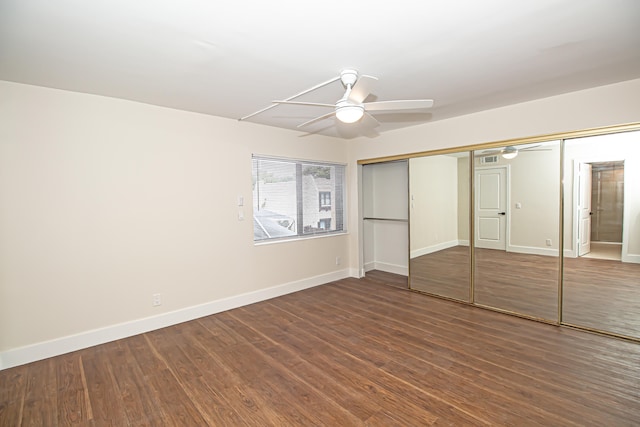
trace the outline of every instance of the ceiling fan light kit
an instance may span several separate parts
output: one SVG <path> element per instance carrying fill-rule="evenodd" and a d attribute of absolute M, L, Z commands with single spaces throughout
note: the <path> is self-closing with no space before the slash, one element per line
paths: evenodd
<path fill-rule="evenodd" d="M 502 154 L 501 154 L 503 158 L 510 160 L 510 159 L 514 159 L 518 154 L 518 150 L 514 147 L 508 146 L 503 150 Z"/>
<path fill-rule="evenodd" d="M 361 105 L 353 105 L 346 102 L 337 104 L 335 112 L 337 119 L 344 123 L 355 123 L 363 117 L 364 113 L 364 107 Z"/>

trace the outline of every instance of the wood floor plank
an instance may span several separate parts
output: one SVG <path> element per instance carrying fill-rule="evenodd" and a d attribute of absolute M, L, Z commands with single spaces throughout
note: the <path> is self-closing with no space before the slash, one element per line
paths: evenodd
<path fill-rule="evenodd" d="M 112 374 L 120 394 L 119 398 L 127 418 L 132 426 L 161 426 L 167 424 L 167 420 L 159 400 L 150 388 L 146 386 L 146 380 L 137 362 L 128 345 L 129 340 L 118 340 L 107 347 L 111 349 L 108 358 Z"/>
<path fill-rule="evenodd" d="M 26 391 L 27 374 L 28 366 L 20 366 L 16 368 L 0 371 L 0 426 L 4 426 L 19 425 L 22 418 Z"/>
<path fill-rule="evenodd" d="M 58 424 L 65 426 L 86 423 L 92 419 L 91 415 L 90 404 L 86 398 L 86 391 L 82 370 L 82 361 L 80 351 L 60 356 L 56 368 L 56 372 L 58 411 Z"/>
<path fill-rule="evenodd" d="M 112 418 L 117 418 L 129 424 L 129 421 L 125 411 L 121 397 L 121 393 L 113 375 L 111 362 L 108 358 L 110 354 L 115 352 L 112 346 L 108 347 L 93 347 L 82 352 L 82 364 L 87 384 L 87 393 L 91 409 L 91 419 L 98 424 L 108 424 Z"/>
<path fill-rule="evenodd" d="M 369 355 L 377 348 L 385 348 L 384 352 L 380 350 L 378 358 L 388 358 L 381 369 L 386 371 L 398 360 L 405 364 L 412 360 L 415 366 L 421 366 L 424 375 L 428 375 L 433 387 L 439 391 L 440 395 L 448 394 L 447 402 L 455 402 L 456 407 L 463 409 L 467 412 L 472 412 L 476 415 L 483 415 L 487 419 L 491 417 L 491 413 L 501 413 L 506 415 L 509 411 L 508 406 L 510 399 L 509 394 L 504 394 L 488 400 L 487 395 L 491 396 L 493 386 L 482 390 L 474 384 L 461 388 L 450 389 L 450 385 L 465 381 L 465 377 L 458 374 L 453 376 L 453 370 L 449 369 L 452 362 L 447 363 L 447 369 L 441 369 L 428 358 L 424 359 L 415 358 L 407 348 L 403 346 L 404 340 L 398 340 L 394 335 L 401 331 L 394 331 L 389 334 L 382 328 L 363 338 L 365 340 L 360 347 L 365 349 Z M 354 320 L 351 324 L 342 326 L 343 331 L 348 334 L 357 332 L 365 323 Z M 473 395 L 467 393 L 482 393 L 486 396 L 481 405 L 472 408 L 468 406 L 474 402 Z M 532 419 L 538 414 L 534 411 L 527 414 L 514 414 L 511 420 L 525 418 Z M 412 378 L 398 375 L 393 372 L 388 373 L 407 382 L 412 384 Z M 505 401 L 507 406 L 500 407 L 501 403 Z M 468 394 L 465 396 L 460 396 L 461 391 Z M 356 354 L 357 357 L 367 357 L 360 354 Z M 376 319 L 372 319 L 375 324 Z"/>
<path fill-rule="evenodd" d="M 346 408 L 362 421 L 369 419 L 382 409 L 396 412 L 396 419 L 406 418 L 401 414 L 413 406 L 380 388 L 366 377 L 355 374 L 354 364 L 359 362 L 352 358 L 340 359 L 343 355 L 316 338 L 314 328 L 305 322 L 301 325 L 291 323 L 288 328 L 281 325 L 248 319 L 247 314 L 242 312 L 237 315 L 243 317 L 252 327 L 268 336 L 276 345 L 263 342 L 263 350 L 309 384 L 317 384 L 318 390 L 327 398 Z M 428 411 L 413 407 L 414 412 L 419 414 L 419 421 L 414 417 L 411 421 L 426 425 L 432 424 L 437 418 Z M 275 311 L 266 307 L 269 314 Z M 370 372 L 375 373 L 373 366 Z"/>
<path fill-rule="evenodd" d="M 27 381 L 23 417 L 24 421 L 21 426 L 49 426 L 57 424 L 57 382 L 56 378 L 55 363 L 51 358 L 28 365 L 28 377 Z"/>
<path fill-rule="evenodd" d="M 206 328 L 199 322 L 192 322 L 190 327 L 183 331 L 183 335 L 188 339 L 191 344 L 184 347 L 186 353 L 202 373 L 202 381 L 223 398 L 238 414 L 243 422 L 234 425 L 244 424 L 249 425 L 288 425 L 287 420 L 271 407 L 268 400 L 243 381 L 239 374 L 235 372 L 222 361 L 219 356 L 221 349 L 216 334 L 210 334 L 211 322 L 205 322 L 210 327 Z"/>
<path fill-rule="evenodd" d="M 199 411 L 196 405 L 189 397 L 186 391 L 174 372 L 174 367 L 168 364 L 161 354 L 157 346 L 167 337 L 163 335 L 164 330 L 158 330 L 144 335 L 147 341 L 155 359 L 161 360 L 166 367 L 155 373 L 151 376 L 147 376 L 147 380 L 154 389 L 159 398 L 162 405 L 167 408 L 166 413 L 171 423 L 178 425 L 207 425 L 205 418 Z"/>
<path fill-rule="evenodd" d="M 410 420 L 409 424 L 429 424 L 434 421 L 431 416 L 449 419 L 453 424 L 472 425 L 485 425 L 489 423 L 475 414 L 471 415 L 440 398 L 438 393 L 434 393 L 419 389 L 406 382 L 387 374 L 380 368 L 390 361 L 384 352 L 371 347 L 366 347 L 361 334 L 345 334 L 337 328 L 314 328 L 315 321 L 302 326 L 292 326 L 299 336 L 306 336 L 305 341 L 298 341 L 295 351 L 307 357 L 311 357 L 316 352 L 326 355 L 330 360 L 330 364 L 322 367 L 328 374 L 334 369 L 341 367 L 350 372 L 350 376 L 365 388 L 383 396 L 384 399 L 393 402 L 394 412 L 399 416 L 404 413 L 404 417 Z M 428 423 L 419 418 L 430 414 Z M 295 303 L 288 306 L 290 310 L 298 310 Z M 421 414 L 420 410 L 415 408 L 427 408 L 427 414 Z M 283 304 L 287 306 L 286 302 L 278 302 L 278 305 Z"/>
<path fill-rule="evenodd" d="M 115 425 L 119 426 L 212 425 L 216 426 L 259 425 L 295 426 L 306 425 L 371 426 L 444 425 L 485 425 L 640 426 L 640 344 L 539 323 L 428 296 L 407 290 L 400 275 L 371 273 L 366 279 L 346 279 L 166 328 L 46 360 L 0 371 L 0 426 Z"/>
<path fill-rule="evenodd" d="M 164 329 L 155 334 L 156 339 L 160 336 L 164 338 L 155 345 L 158 350 L 185 392 L 206 421 L 207 425 L 240 425 L 241 418 L 233 407 L 205 381 L 199 368 L 187 354 L 186 349 L 194 345 L 185 338 L 185 330 L 190 326 L 182 324 L 171 330 Z"/>
<path fill-rule="evenodd" d="M 327 399 L 311 385 L 303 381 L 279 362 L 267 357 L 258 347 L 245 344 L 227 349 L 222 355 L 227 365 L 240 372 L 244 379 L 263 394 L 272 398 L 272 404 L 285 405 L 292 416 L 304 424 L 345 425 L 352 425 L 357 421 L 356 417 L 347 410 Z M 240 329 L 249 329 L 238 320 L 236 327 L 239 334 L 246 335 Z M 261 339 L 259 343 L 265 343 Z M 274 388 L 274 384 L 279 385 Z"/>

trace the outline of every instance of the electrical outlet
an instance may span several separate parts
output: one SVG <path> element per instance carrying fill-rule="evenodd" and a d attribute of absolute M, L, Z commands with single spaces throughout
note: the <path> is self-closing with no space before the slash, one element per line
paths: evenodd
<path fill-rule="evenodd" d="M 162 305 L 162 300 L 160 292 L 152 295 L 152 306 L 154 306 L 154 307 Z"/>
<path fill-rule="evenodd" d="M 340 257 L 336 257 L 335 262 L 336 265 L 340 265 L 341 263 L 341 259 Z"/>
<path fill-rule="evenodd" d="M 552 240 L 550 239 L 546 239 L 546 245 L 548 246 L 552 246 Z"/>

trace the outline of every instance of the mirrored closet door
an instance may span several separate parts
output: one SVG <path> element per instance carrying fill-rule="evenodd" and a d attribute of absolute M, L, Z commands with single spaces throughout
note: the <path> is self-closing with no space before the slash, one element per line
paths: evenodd
<path fill-rule="evenodd" d="M 398 194 L 409 196 L 396 205 L 408 212 L 408 241 L 387 239 L 384 228 L 405 226 L 402 215 L 380 217 L 378 213 L 365 217 L 365 238 L 373 241 L 384 240 L 387 252 L 398 253 L 408 247 L 409 289 L 551 323 L 568 325 L 633 339 L 640 339 L 640 124 L 633 124 L 595 130 L 589 137 L 586 131 L 562 135 L 563 139 L 547 140 L 500 146 L 487 144 L 474 151 L 423 153 L 408 156 L 407 181 L 389 186 L 390 180 L 385 174 L 379 181 L 390 188 L 391 196 L 381 199 L 381 207 Z M 371 265 L 402 274 L 403 266 L 398 260 L 376 259 Z M 404 228 L 393 236 L 405 235 Z M 389 163 L 382 168 L 400 167 Z M 363 181 L 372 178 L 363 173 Z M 368 213 L 373 206 L 363 206 Z"/>
<path fill-rule="evenodd" d="M 474 300 L 476 304 L 552 322 L 558 322 L 559 243 L 560 159 L 560 141 L 550 141 L 534 144 L 506 146 L 474 152 L 474 253 L 475 259 L 474 282 Z"/>
<path fill-rule="evenodd" d="M 566 140 L 564 156 L 564 252 L 563 285 L 563 323 L 625 336 L 640 338 L 640 131 L 635 131 Z"/>
<path fill-rule="evenodd" d="M 469 152 L 456 153 L 410 158 L 409 163 L 409 201 L 410 243 L 410 288 L 416 290 L 440 296 L 470 302 L 469 196 Z"/>

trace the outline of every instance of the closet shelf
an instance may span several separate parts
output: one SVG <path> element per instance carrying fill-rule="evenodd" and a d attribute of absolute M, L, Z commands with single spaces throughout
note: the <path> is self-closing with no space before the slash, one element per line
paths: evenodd
<path fill-rule="evenodd" d="M 371 217 L 364 217 L 363 220 L 374 220 L 389 221 L 404 222 L 408 222 L 408 220 L 407 219 L 393 218 L 389 218 Z"/>

